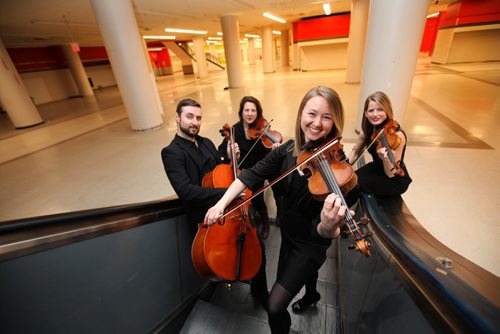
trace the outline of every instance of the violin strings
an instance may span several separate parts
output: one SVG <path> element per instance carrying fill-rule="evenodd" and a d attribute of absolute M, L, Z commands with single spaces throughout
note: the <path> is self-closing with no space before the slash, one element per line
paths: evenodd
<path fill-rule="evenodd" d="M 349 208 L 342 193 L 334 174 L 330 168 L 329 164 L 324 155 L 320 154 L 316 159 L 318 164 L 319 169 L 321 174 L 325 180 L 330 191 L 331 192 L 336 194 L 340 197 L 342 204 L 346 207 L 345 220 L 352 234 L 358 239 L 362 238 L 360 231 L 358 235 L 355 234 L 354 231 L 359 231 L 359 229 L 352 216 L 350 213 Z"/>

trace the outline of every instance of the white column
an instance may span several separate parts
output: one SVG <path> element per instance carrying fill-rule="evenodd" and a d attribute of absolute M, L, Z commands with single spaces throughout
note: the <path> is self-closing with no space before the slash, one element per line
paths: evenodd
<path fill-rule="evenodd" d="M 363 63 L 363 57 L 365 44 L 367 23 L 370 0 L 353 0 L 351 4 L 351 12 L 350 25 L 348 49 L 346 76 L 346 83 L 360 83 Z"/>
<path fill-rule="evenodd" d="M 132 129 L 140 131 L 160 127 L 163 123 L 161 115 L 162 111 L 156 100 L 156 96 L 150 75 L 147 61 L 132 5 L 131 0 L 90 0 L 97 19 L 114 74 L 131 124 Z"/>
<path fill-rule="evenodd" d="M 39 113 L 29 95 L 1 39 L 0 40 L 0 95 L 0 99 L 4 108 L 13 124 L 18 129 L 28 127 L 43 123 L 43 121 Z"/>
<path fill-rule="evenodd" d="M 255 47 L 254 42 L 255 42 L 254 38 L 248 38 L 248 53 L 249 63 L 250 65 L 254 65 L 256 64 L 255 53 Z"/>
<path fill-rule="evenodd" d="M 227 69 L 229 88 L 238 88 L 243 86 L 242 65 L 240 43 L 239 23 L 237 15 L 225 15 L 220 18 L 223 35 L 224 50 L 225 54 Z"/>
<path fill-rule="evenodd" d="M 275 71 L 273 59 L 273 44 L 272 29 L 270 25 L 262 27 L 262 47 L 263 69 L 263 73 L 272 73 Z"/>
<path fill-rule="evenodd" d="M 84 68 L 78 53 L 74 51 L 71 44 L 60 45 L 71 73 L 74 81 L 81 96 L 94 96 L 94 93 L 90 84 Z"/>
<path fill-rule="evenodd" d="M 204 78 L 208 77 L 208 68 L 206 60 L 205 51 L 204 49 L 205 43 L 202 37 L 194 37 L 193 39 L 194 47 L 196 62 L 198 70 L 198 74 L 199 78 Z"/>
<path fill-rule="evenodd" d="M 285 30 L 281 30 L 280 42 L 281 52 L 281 66 L 284 67 L 289 67 L 289 49 L 290 51 L 289 44 L 289 30 L 287 29 L 283 29 Z"/>
<path fill-rule="evenodd" d="M 384 91 L 391 100 L 394 112 L 394 117 L 399 123 L 403 123 L 403 117 L 407 107 L 414 73 L 416 66 L 426 20 L 428 2 L 420 0 L 395 1 L 390 0 L 379 0 L 370 2 L 368 25 L 364 55 L 364 61 L 362 78 L 360 90 L 360 100 L 358 106 L 358 115 L 356 127 L 360 128 L 364 102 L 367 96 L 376 91 Z"/>

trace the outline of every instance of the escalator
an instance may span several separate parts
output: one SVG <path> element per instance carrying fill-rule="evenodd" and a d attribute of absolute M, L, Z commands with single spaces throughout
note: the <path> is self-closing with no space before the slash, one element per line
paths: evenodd
<path fill-rule="evenodd" d="M 177 199 L 160 201 L 10 221 L 0 222 L 0 333 L 269 333 L 265 311 L 252 301 L 247 283 L 233 283 L 229 289 L 224 283 L 205 282 L 193 269 L 190 254 L 191 243 L 194 233 Z M 499 305 L 500 301 L 499 279 L 450 250 L 429 235 L 415 220 L 400 198 L 378 200 L 365 194 L 357 208 L 357 215 L 366 215 L 371 219 L 370 227 L 375 233 L 371 239 L 373 255 L 369 258 L 347 249 L 350 239 L 339 239 L 330 246 L 327 260 L 320 271 L 318 286 L 322 298 L 317 306 L 300 315 L 292 314 L 292 330 L 301 333 L 415 333 L 458 332 L 495 333 L 500 329 Z M 268 260 L 268 285 L 274 282 L 279 245 L 279 229 L 274 225 L 266 242 L 266 252 Z"/>

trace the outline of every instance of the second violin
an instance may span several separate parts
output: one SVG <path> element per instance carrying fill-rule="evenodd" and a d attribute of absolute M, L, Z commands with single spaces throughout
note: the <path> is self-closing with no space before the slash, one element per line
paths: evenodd
<path fill-rule="evenodd" d="M 283 138 L 280 132 L 270 129 L 270 123 L 263 118 L 259 118 L 261 119 L 256 120 L 254 125 L 248 129 L 248 134 L 250 138 L 255 139 L 261 139 L 263 145 L 267 148 L 272 148 L 274 144 L 278 143 L 282 143 Z"/>

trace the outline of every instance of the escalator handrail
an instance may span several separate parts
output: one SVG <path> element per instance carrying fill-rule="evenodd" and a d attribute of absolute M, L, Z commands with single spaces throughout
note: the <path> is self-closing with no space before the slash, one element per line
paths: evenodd
<path fill-rule="evenodd" d="M 405 271 L 409 273 L 414 283 L 414 291 L 430 305 L 437 307 L 435 314 L 440 314 L 449 318 L 445 320 L 451 328 L 463 330 L 464 325 L 474 331 L 489 332 L 494 332 L 500 328 L 500 316 L 498 307 L 457 275 L 437 262 L 434 258 L 407 238 L 396 227 L 388 218 L 372 195 L 363 194 L 361 200 L 371 220 L 370 224 L 376 235 L 390 251 L 391 255 L 397 259 L 405 267 Z M 461 324 L 453 323 L 457 321 Z"/>

